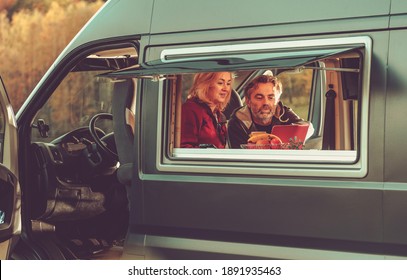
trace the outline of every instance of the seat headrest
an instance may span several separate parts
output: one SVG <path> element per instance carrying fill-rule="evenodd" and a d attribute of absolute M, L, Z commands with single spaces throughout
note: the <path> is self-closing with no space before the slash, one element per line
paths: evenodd
<path fill-rule="evenodd" d="M 113 122 L 114 136 L 120 164 L 132 163 L 132 151 L 134 139 L 134 126 L 135 122 L 134 115 L 130 109 L 134 96 L 134 83 L 132 79 L 126 79 L 126 80 L 114 83 L 112 106 Z"/>

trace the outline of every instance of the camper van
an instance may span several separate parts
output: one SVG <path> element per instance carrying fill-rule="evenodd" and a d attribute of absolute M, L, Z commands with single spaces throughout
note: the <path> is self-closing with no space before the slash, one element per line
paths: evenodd
<path fill-rule="evenodd" d="M 14 117 L 4 85 L 0 85 L 0 160 L 0 223 L 1 259 L 395 259 L 407 257 L 407 129 L 406 115 L 407 107 L 407 2 L 403 0 L 280 1 L 262 0 L 247 1 L 133 0 L 109 0 L 93 17 L 64 49 Z M 313 132 L 299 149 L 184 148 L 181 143 L 182 106 L 186 99 L 195 74 L 204 72 L 231 72 L 234 77 L 230 101 L 224 112 L 227 123 L 235 110 L 245 105 L 244 90 L 250 81 L 262 74 L 277 76 L 283 85 L 282 102 L 313 126 Z"/>

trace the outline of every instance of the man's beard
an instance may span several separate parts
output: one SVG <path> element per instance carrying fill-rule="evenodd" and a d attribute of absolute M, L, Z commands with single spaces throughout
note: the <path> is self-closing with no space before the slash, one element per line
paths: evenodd
<path fill-rule="evenodd" d="M 263 110 L 267 108 L 262 108 L 262 109 L 255 113 L 252 112 L 252 113 L 255 117 L 256 120 L 255 121 L 262 125 L 266 125 L 271 124 L 272 118 L 274 113 L 272 109 L 268 107 L 267 110 L 269 112 L 265 113 L 262 113 Z"/>

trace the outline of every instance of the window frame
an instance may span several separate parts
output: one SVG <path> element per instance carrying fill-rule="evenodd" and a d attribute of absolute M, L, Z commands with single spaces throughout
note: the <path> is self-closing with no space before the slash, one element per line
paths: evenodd
<path fill-rule="evenodd" d="M 40 112 L 44 110 L 45 107 L 49 105 L 52 99 L 57 95 L 63 95 L 58 92 L 69 77 L 71 75 L 77 75 L 82 72 L 93 76 L 90 80 L 93 84 L 96 79 L 100 79 L 104 74 L 113 71 L 117 71 L 121 69 L 137 63 L 139 58 L 140 43 L 139 42 L 140 38 L 134 38 L 126 41 L 121 40 L 116 42 L 112 42 L 101 45 L 94 46 L 90 46 L 73 57 L 69 58 L 70 61 L 62 71 L 58 71 L 57 76 L 52 78 L 52 83 L 48 88 L 47 95 L 41 95 L 43 99 L 38 106 L 32 117 L 33 122 L 39 119 Z M 66 134 L 77 129 L 87 127 L 91 118 L 89 118 L 86 124 L 82 126 L 75 125 L 64 132 L 55 135 L 55 137 L 50 136 L 43 138 L 38 135 L 37 129 L 31 129 L 30 134 L 30 142 L 53 142 Z M 79 91 L 74 94 L 78 95 L 81 94 L 85 96 L 86 92 L 82 93 Z M 47 124 L 52 123 L 47 119 L 45 119 Z M 106 81 L 106 83 L 112 83 L 115 81 Z M 29 95 L 29 99 L 34 96 Z M 22 113 L 20 109 L 18 114 Z M 22 108 L 27 106 L 22 105 Z"/>
<path fill-rule="evenodd" d="M 253 160 L 253 154 L 259 154 L 262 152 L 235 149 L 225 150 L 213 150 L 185 149 L 177 155 L 170 155 L 169 150 L 169 123 L 169 98 L 164 86 L 165 81 L 159 81 L 158 104 L 164 104 L 165 110 L 158 110 L 156 165 L 157 170 L 163 172 L 178 172 L 196 174 L 225 174 L 283 176 L 320 177 L 336 177 L 361 178 L 366 176 L 368 169 L 368 114 L 372 44 L 370 37 L 366 36 L 321 39 L 297 41 L 287 41 L 268 44 L 271 52 L 275 47 L 282 48 L 305 48 L 309 47 L 326 48 L 363 45 L 364 52 L 361 78 L 362 82 L 359 108 L 360 110 L 359 123 L 359 140 L 358 149 L 350 152 L 357 154 L 353 157 L 349 157 L 349 151 L 314 151 L 310 150 L 298 151 L 290 151 L 294 156 L 290 159 L 286 160 L 287 151 L 267 151 L 267 157 Z M 191 53 L 198 52 L 199 46 L 192 51 L 188 51 L 192 48 L 180 48 L 179 52 Z M 301 159 L 306 153 L 308 160 Z M 171 49 L 171 53 L 176 53 L 176 49 Z M 226 49 L 225 45 L 218 49 Z M 250 44 L 252 48 L 257 44 Z M 215 45 L 212 49 L 217 50 Z M 321 81 L 326 78 L 321 77 Z"/>

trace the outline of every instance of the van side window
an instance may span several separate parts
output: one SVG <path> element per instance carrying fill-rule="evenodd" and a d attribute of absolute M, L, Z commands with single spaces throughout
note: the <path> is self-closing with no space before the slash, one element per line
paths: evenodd
<path fill-rule="evenodd" d="M 271 175 L 282 176 L 315 176 L 360 178 L 365 176 L 367 171 L 367 140 L 370 69 L 372 47 L 370 37 L 360 37 L 276 42 L 244 43 L 237 45 L 174 48 L 152 47 L 151 54 L 157 55 L 156 59 L 152 56 L 144 66 L 111 75 L 120 78 L 130 76 L 147 77 L 161 84 L 161 98 L 165 105 L 163 111 L 158 110 L 158 118 L 162 120 L 163 128 L 158 130 L 157 160 L 156 165 L 159 171 L 174 172 Z M 233 94 L 239 99 L 232 110 L 246 105 L 244 90 L 250 81 L 266 73 L 276 76 L 282 83 L 281 107 L 279 112 L 295 112 L 293 124 L 310 127 L 303 136 L 305 130 L 279 129 L 285 138 L 275 145 L 267 135 L 270 144 L 251 145 L 249 141 L 238 146 L 215 149 L 204 144 L 201 148 L 182 148 L 180 142 L 181 136 L 182 106 L 194 75 L 202 72 L 232 72 L 236 76 L 233 86 Z M 246 112 L 248 126 L 253 122 L 253 116 Z M 288 120 L 280 119 L 281 127 Z M 300 138 L 296 133 L 302 133 Z M 227 120 L 230 125 L 229 114 Z"/>

